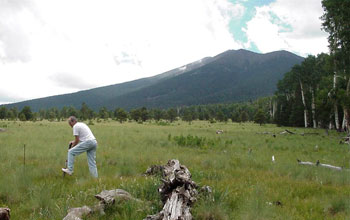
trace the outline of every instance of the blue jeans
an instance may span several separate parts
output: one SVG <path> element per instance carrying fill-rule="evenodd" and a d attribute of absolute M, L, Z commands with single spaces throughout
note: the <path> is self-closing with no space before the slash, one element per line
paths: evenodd
<path fill-rule="evenodd" d="M 74 157 L 84 152 L 87 152 L 87 155 L 89 170 L 92 176 L 96 178 L 98 177 L 98 175 L 96 163 L 96 155 L 97 141 L 95 140 L 90 140 L 82 142 L 79 143 L 68 151 L 68 169 L 73 172 L 74 162 Z"/>

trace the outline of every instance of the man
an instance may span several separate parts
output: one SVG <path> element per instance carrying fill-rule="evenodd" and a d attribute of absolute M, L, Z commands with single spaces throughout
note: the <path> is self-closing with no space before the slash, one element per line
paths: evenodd
<path fill-rule="evenodd" d="M 72 176 L 74 164 L 74 157 L 84 152 L 87 152 L 87 156 L 89 169 L 90 172 L 93 177 L 97 178 L 98 176 L 97 168 L 95 158 L 96 160 L 96 153 L 97 143 L 96 139 L 91 131 L 88 126 L 84 123 L 77 121 L 76 117 L 70 116 L 68 120 L 69 125 L 73 128 L 73 135 L 75 136 L 75 140 L 69 143 L 72 144 L 72 148 L 68 150 L 68 164 L 67 168 L 62 168 L 62 171 Z"/>

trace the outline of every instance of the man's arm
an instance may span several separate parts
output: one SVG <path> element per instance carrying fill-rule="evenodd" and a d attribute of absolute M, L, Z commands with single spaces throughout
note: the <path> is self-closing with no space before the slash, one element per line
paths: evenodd
<path fill-rule="evenodd" d="M 71 145 L 72 143 L 72 147 L 76 146 L 79 142 L 79 136 L 75 136 L 75 140 L 70 142 Z"/>

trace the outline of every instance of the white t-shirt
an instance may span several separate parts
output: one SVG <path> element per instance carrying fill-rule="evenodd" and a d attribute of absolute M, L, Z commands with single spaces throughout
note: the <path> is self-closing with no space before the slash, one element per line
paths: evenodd
<path fill-rule="evenodd" d="M 73 135 L 75 136 L 79 136 L 79 140 L 82 142 L 89 140 L 95 140 L 95 138 L 88 126 L 84 123 L 80 122 L 77 122 L 73 127 Z"/>

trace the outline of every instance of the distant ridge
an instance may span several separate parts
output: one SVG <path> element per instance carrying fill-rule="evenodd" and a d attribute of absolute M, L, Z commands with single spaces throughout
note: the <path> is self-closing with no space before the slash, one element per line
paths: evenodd
<path fill-rule="evenodd" d="M 141 107 L 154 108 L 165 108 L 179 106 L 199 104 L 208 104 L 230 102 L 245 101 L 264 96 L 272 95 L 275 90 L 278 80 L 282 79 L 283 75 L 290 70 L 293 65 L 300 63 L 305 59 L 287 51 L 279 51 L 263 54 L 261 54 L 241 49 L 239 50 L 228 50 L 214 57 L 207 57 L 200 60 L 152 77 L 144 78 L 128 82 L 86 90 L 75 93 L 53 96 L 4 105 L 9 108 L 15 106 L 20 109 L 27 105 L 31 107 L 34 111 L 55 107 L 60 108 L 64 106 L 73 106 L 79 109 L 84 101 L 91 108 L 97 110 L 104 106 L 110 109 L 114 109 L 118 107 L 129 109 Z"/>

